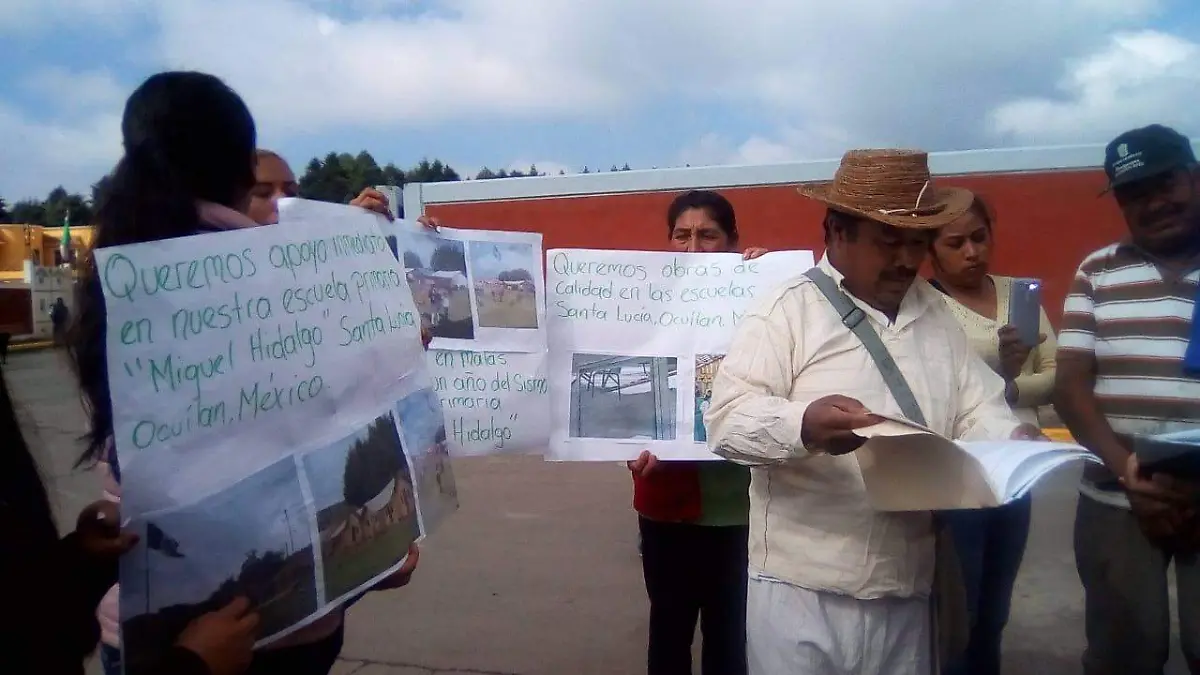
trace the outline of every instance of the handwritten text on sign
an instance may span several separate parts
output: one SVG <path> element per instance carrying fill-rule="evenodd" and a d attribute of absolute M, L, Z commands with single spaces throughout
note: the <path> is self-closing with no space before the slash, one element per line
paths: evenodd
<path fill-rule="evenodd" d="M 545 352 L 528 354 L 520 353 L 431 350 L 429 367 L 435 390 L 440 396 L 448 432 L 455 454 L 470 456 L 500 453 L 543 452 L 549 438 L 548 389 Z"/>
<path fill-rule="evenodd" d="M 797 275 L 807 269 L 797 256 L 802 255 L 811 262 L 811 253 L 792 252 L 751 260 L 728 254 L 676 254 L 559 249 L 548 251 L 548 284 L 552 304 L 550 311 L 556 320 L 585 323 L 606 324 L 615 328 L 623 324 L 645 327 L 695 329 L 730 329 L 738 323 L 749 306 L 789 275 Z"/>
<path fill-rule="evenodd" d="M 188 443 L 190 437 L 330 399 L 322 408 L 334 405 L 350 383 L 337 367 L 352 353 L 378 350 L 388 344 L 407 345 L 420 326 L 404 277 L 379 230 L 368 221 L 365 226 L 331 235 L 314 224 L 249 229 L 96 251 L 108 313 L 110 381 L 113 389 L 117 448 L 122 453 Z"/>

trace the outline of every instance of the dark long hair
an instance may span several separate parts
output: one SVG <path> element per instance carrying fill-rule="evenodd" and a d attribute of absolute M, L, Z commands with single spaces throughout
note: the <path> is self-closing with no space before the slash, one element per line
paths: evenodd
<path fill-rule="evenodd" d="M 48 495 L 36 462 L 26 442 L 15 407 L 5 380 L 4 369 L 0 367 L 0 441 L 3 445 L 0 449 L 0 509 L 10 509 L 25 532 L 36 540 L 31 542 L 40 546 L 50 546 L 57 538 L 57 532 Z M 8 550 L 4 555 L 21 555 Z"/>
<path fill-rule="evenodd" d="M 218 78 L 199 72 L 164 72 L 152 76 L 136 89 L 126 102 L 122 120 L 123 154 L 110 178 L 110 187 L 97 212 L 97 226 L 93 247 L 97 248 L 180 237 L 194 234 L 200 226 L 197 202 L 203 200 L 242 210 L 254 184 L 256 129 L 252 115 L 242 99 Z M 90 418 L 87 447 L 79 463 L 101 459 L 103 450 L 114 426 L 108 385 L 105 343 L 107 327 L 103 295 L 93 258 L 86 257 L 78 293 L 76 319 L 68 337 L 68 348 Z"/>

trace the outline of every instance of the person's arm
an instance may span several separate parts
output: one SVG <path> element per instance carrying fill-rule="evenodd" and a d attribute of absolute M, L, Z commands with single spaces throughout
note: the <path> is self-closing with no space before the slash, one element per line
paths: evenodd
<path fill-rule="evenodd" d="M 1017 429 L 1022 426 L 1005 399 L 1005 382 L 972 348 L 964 331 L 954 318 L 947 315 L 946 322 L 952 328 L 947 331 L 949 352 L 956 365 L 955 370 L 959 375 L 957 403 L 952 432 L 952 439 L 969 441 L 1010 439 Z"/>
<path fill-rule="evenodd" d="M 790 401 L 789 397 L 797 367 L 795 354 L 802 351 L 803 336 L 792 332 L 785 307 L 777 301 L 771 306 L 747 314 L 743 319 L 714 379 L 711 403 L 704 419 L 712 452 L 737 463 L 751 465 L 777 464 L 809 454 L 802 441 L 802 424 L 807 402 Z"/>
<path fill-rule="evenodd" d="M 55 644 L 64 660 L 83 661 L 94 648 L 99 638 L 99 626 L 93 611 L 107 589 L 117 578 L 116 558 L 109 562 L 93 560 L 84 553 L 77 535 L 73 533 L 61 539 L 49 539 L 54 536 L 48 524 L 45 532 L 39 530 L 39 520 L 0 501 L 0 527 L 12 548 L 0 555 L 0 579 L 7 580 L 6 599 L 11 609 L 0 622 L 0 627 L 6 643 L 22 649 L 36 649 L 38 645 Z M 5 656 L 20 663 L 25 656 L 18 653 Z"/>
<path fill-rule="evenodd" d="M 1099 408 L 1094 391 L 1096 380 L 1094 295 L 1091 281 L 1082 271 L 1078 271 L 1065 302 L 1062 323 L 1062 330 L 1058 338 L 1054 402 L 1055 410 L 1067 426 L 1075 440 L 1099 457 L 1115 476 L 1123 476 L 1130 452 L 1118 438 Z"/>
<path fill-rule="evenodd" d="M 1016 400 L 1013 405 L 1016 408 L 1037 408 L 1051 403 L 1054 391 L 1056 370 L 1055 359 L 1057 343 L 1053 328 L 1043 307 L 1041 312 L 1040 325 L 1040 332 L 1046 339 L 1033 350 L 1033 372 L 1020 374 L 1014 381 L 1017 392 Z"/>

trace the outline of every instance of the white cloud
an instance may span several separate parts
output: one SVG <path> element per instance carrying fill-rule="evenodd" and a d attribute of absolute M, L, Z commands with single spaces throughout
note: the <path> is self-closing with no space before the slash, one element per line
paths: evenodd
<path fill-rule="evenodd" d="M 0 194 L 7 200 L 15 201 L 27 198 L 44 198 L 49 189 L 61 184 L 72 190 L 89 194 L 90 185 L 112 166 L 120 152 L 120 117 L 118 113 L 104 113 L 62 122 L 32 120 L 7 106 L 0 104 L 0 148 L 4 149 L 4 162 L 7 168 L 1 173 Z"/>
<path fill-rule="evenodd" d="M 1070 65 L 1059 86 L 1061 96 L 1024 98 L 999 106 L 990 117 L 991 132 L 1006 142 L 1022 144 L 1047 144 L 1085 141 L 1104 142 L 1127 129 L 1156 122 L 1177 126 L 1186 133 L 1200 131 L 1200 44 L 1161 32 L 1118 33 L 1105 48 Z"/>
<path fill-rule="evenodd" d="M 155 29 L 129 48 L 145 54 L 145 69 L 194 68 L 220 75 L 248 100 L 267 144 L 282 145 L 287 138 L 352 129 L 390 129 L 514 120 L 550 125 L 565 119 L 626 119 L 668 102 L 673 109 L 728 107 L 761 127 L 736 138 L 723 128 L 657 163 L 753 163 L 835 157 L 849 146 L 900 145 L 947 149 L 1052 138 L 1068 140 L 1143 115 L 1179 123 L 1200 119 L 1200 106 L 1179 92 L 1196 91 L 1194 42 L 1178 36 L 1136 32 L 1166 7 L 1166 0 L 1010 0 L 1001 4 L 922 0 L 847 0 L 837 3 L 801 3 L 794 0 L 689 0 L 588 2 L 467 0 L 254 0 L 171 0 L 9 0 L 0 12 L 47 28 L 47 17 L 83 25 L 97 16 L 125 17 L 144 12 Z M 0 138 L 12 137 L 16 130 L 50 128 L 9 106 Z M 97 130 L 98 117 L 54 122 L 81 135 Z M 102 75 L 76 89 L 80 98 L 108 96 Z M 52 148 L 41 150 L 27 143 L 42 165 L 51 166 Z M 521 138 L 510 138 L 507 157 L 522 157 Z M 6 182 L 35 181 L 34 176 L 0 176 Z M 114 148 L 113 129 L 99 147 Z M 665 136 L 674 120 L 663 119 Z M 118 108 L 99 106 L 109 116 Z"/>

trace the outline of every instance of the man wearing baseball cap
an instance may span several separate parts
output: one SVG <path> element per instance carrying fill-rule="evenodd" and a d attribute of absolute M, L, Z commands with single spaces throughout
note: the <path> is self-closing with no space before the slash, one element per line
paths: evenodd
<path fill-rule="evenodd" d="M 1076 439 L 1103 460 L 1103 465 L 1088 465 L 1081 483 L 1075 525 L 1075 562 L 1085 590 L 1087 647 L 1083 657 L 1084 675 L 1160 675 L 1169 657 L 1170 623 L 1167 571 L 1173 561 L 1177 570 L 1180 638 L 1192 673 L 1200 674 L 1200 564 L 1196 561 L 1200 531 L 1193 490 L 1163 475 L 1145 476 L 1132 452 L 1135 437 L 1200 428 L 1200 380 L 1184 374 L 1184 355 L 1191 337 L 1195 299 L 1200 281 L 1200 174 L 1191 142 L 1179 132 L 1158 124 L 1123 132 L 1107 146 L 1104 165 L 1112 195 L 1124 216 L 1130 237 L 1092 253 L 1081 262 L 1065 303 L 1057 355 L 1056 408 Z"/>

